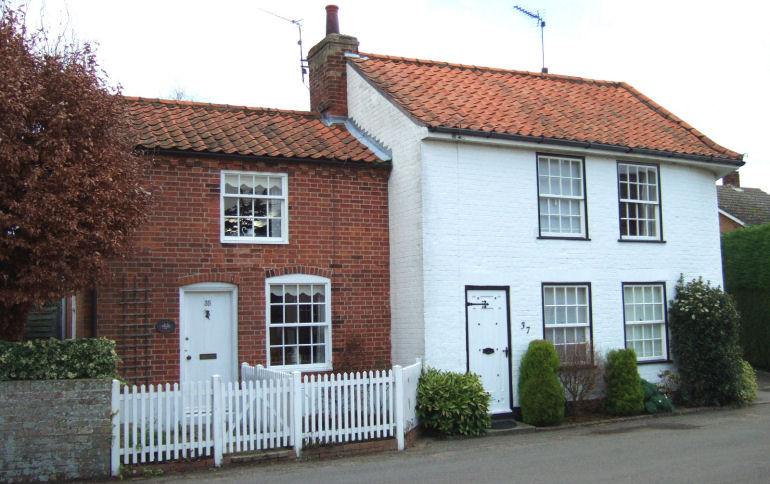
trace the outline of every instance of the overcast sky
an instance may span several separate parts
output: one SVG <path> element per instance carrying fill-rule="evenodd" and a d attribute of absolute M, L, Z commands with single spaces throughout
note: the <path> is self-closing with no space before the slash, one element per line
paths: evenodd
<path fill-rule="evenodd" d="M 545 17 L 545 64 L 552 73 L 615 81 L 625 81 L 725 147 L 747 155 L 740 171 L 742 185 L 770 190 L 770 147 L 766 141 L 770 108 L 770 36 L 767 31 L 770 3 L 754 0 L 713 1 L 535 0 L 338 0 L 341 33 L 356 36 L 364 52 L 532 71 L 541 69 L 540 31 L 535 21 L 512 9 L 516 4 Z M 181 90 L 195 101 L 300 110 L 309 110 L 309 96 L 301 77 L 297 26 L 262 10 L 290 20 L 301 20 L 304 54 L 325 35 L 325 1 L 311 0 L 218 1 L 170 0 L 29 0 L 28 25 L 39 25 L 38 13 L 42 8 L 49 30 L 64 25 L 82 40 L 97 44 L 98 59 L 113 83 L 121 85 L 124 95 L 166 98 Z"/>

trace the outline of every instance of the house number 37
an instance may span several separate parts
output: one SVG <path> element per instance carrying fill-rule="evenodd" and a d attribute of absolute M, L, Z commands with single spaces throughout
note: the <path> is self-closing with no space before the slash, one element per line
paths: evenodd
<path fill-rule="evenodd" d="M 526 333 L 529 334 L 530 328 L 530 326 L 526 325 L 526 324 L 523 320 L 521 323 L 521 330 L 526 330 Z"/>

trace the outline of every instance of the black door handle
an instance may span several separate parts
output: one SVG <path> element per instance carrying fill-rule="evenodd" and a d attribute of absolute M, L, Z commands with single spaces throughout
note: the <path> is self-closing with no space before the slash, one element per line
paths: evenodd
<path fill-rule="evenodd" d="M 489 354 L 493 354 L 495 350 L 493 348 L 489 347 L 482 349 L 482 351 L 483 353 L 488 355 Z"/>
<path fill-rule="evenodd" d="M 189 354 L 186 358 L 187 360 L 191 360 L 192 358 Z"/>

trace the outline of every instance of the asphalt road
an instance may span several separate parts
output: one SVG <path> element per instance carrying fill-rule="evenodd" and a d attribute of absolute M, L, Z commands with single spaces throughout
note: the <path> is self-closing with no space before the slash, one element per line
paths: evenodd
<path fill-rule="evenodd" d="M 770 404 L 764 404 L 740 409 L 706 411 L 693 414 L 635 420 L 593 426 L 455 440 L 421 439 L 416 446 L 401 453 L 387 453 L 360 457 L 260 465 L 244 465 L 215 470 L 205 470 L 156 478 L 152 482 L 206 482 L 227 483 L 254 482 L 373 483 L 410 482 L 442 483 L 459 482 L 589 482 L 593 483 L 654 482 L 683 482 L 706 483 L 747 482 L 770 483 Z"/>

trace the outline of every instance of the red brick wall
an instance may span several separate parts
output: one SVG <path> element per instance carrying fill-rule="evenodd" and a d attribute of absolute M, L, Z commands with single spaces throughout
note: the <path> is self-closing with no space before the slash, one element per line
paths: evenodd
<path fill-rule="evenodd" d="M 238 285 L 238 362 L 266 364 L 265 278 L 274 275 L 297 273 L 317 274 L 331 279 L 333 364 L 336 369 L 383 367 L 390 364 L 389 260 L 387 191 L 388 169 L 367 166 L 232 160 L 202 156 L 165 156 L 155 159 L 148 184 L 153 195 L 152 213 L 135 238 L 135 251 L 112 265 L 112 277 L 100 285 L 98 295 L 98 335 L 117 340 L 124 363 L 124 377 L 131 381 L 179 381 L 179 287 L 200 282 L 224 282 Z M 221 244 L 220 239 L 220 173 L 222 169 L 282 173 L 288 173 L 289 245 L 247 244 Z M 139 304 L 130 306 L 137 312 L 147 312 L 150 317 L 139 322 L 138 332 L 149 334 L 132 341 L 121 337 L 121 291 L 135 285 L 139 290 L 147 286 L 148 292 L 139 292 Z M 155 332 L 155 323 L 161 319 L 170 319 L 177 324 L 171 335 Z M 138 356 L 139 370 L 128 370 L 134 355 Z"/>
<path fill-rule="evenodd" d="M 728 231 L 739 229 L 744 227 L 740 225 L 740 224 L 726 217 L 720 213 L 719 216 L 720 234 Z"/>

